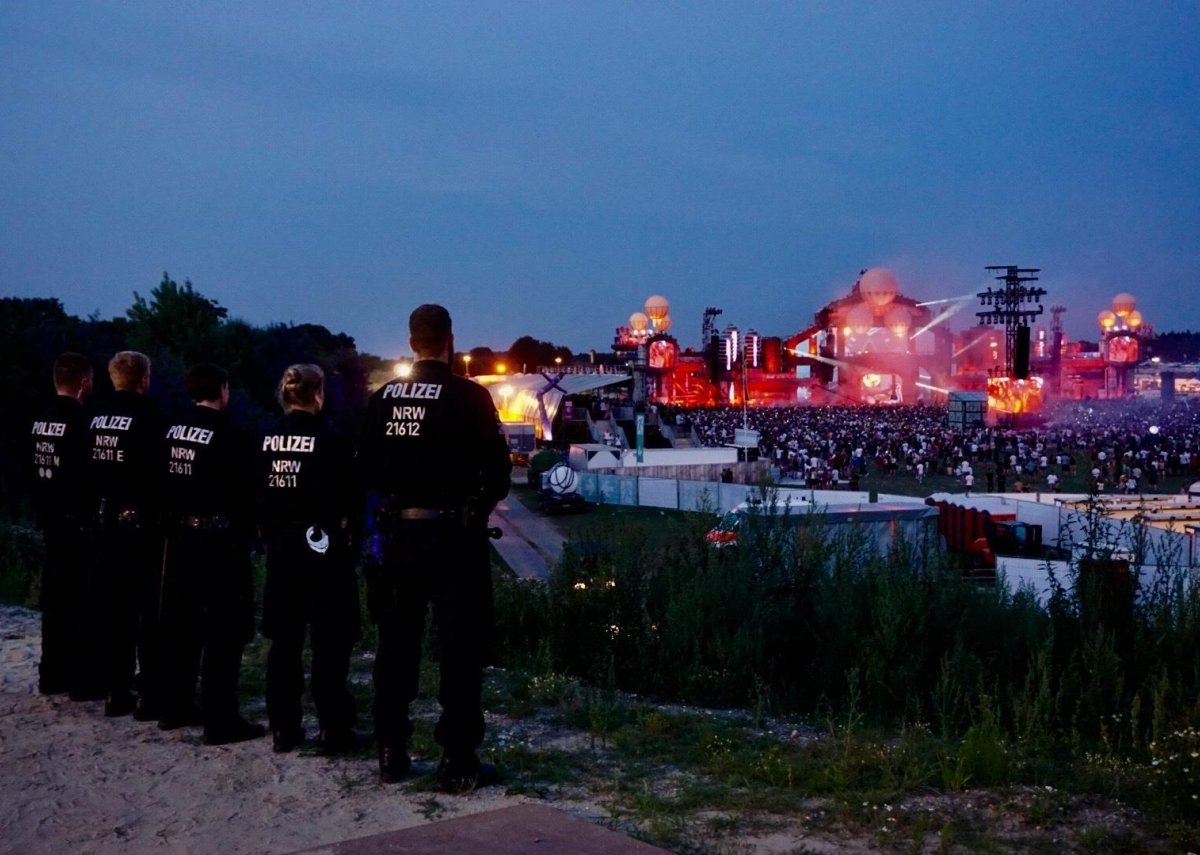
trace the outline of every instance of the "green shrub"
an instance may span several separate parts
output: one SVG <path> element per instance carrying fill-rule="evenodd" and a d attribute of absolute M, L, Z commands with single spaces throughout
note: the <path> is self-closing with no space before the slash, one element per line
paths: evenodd
<path fill-rule="evenodd" d="M 608 734 L 620 719 L 607 694 L 614 689 L 662 699 L 751 708 L 758 722 L 775 713 L 883 724 L 927 720 L 946 748 L 925 775 L 954 787 L 1020 782 L 1049 785 L 1076 780 L 1113 792 L 1150 793 L 1129 783 L 1150 767 L 1150 748 L 1200 716 L 1200 586 L 1183 571 L 1160 571 L 1146 586 L 1106 569 L 1103 547 L 1051 584 L 1050 602 L 1042 607 L 1031 592 L 967 582 L 945 557 L 902 542 L 882 556 L 853 525 L 833 531 L 811 519 L 785 524 L 766 510 L 747 519 L 736 548 L 712 550 L 703 541 L 712 517 L 616 514 L 570 543 L 547 585 L 499 584 L 497 606 L 503 657 L 534 672 L 606 687 L 599 695 L 582 690 L 576 714 L 593 733 Z M 768 750 L 752 757 L 726 756 L 720 739 L 704 746 L 710 769 L 735 760 L 739 769 L 757 769 L 773 786 L 796 778 Z M 854 771 L 856 761 L 826 766 L 854 787 L 875 786 Z M 1181 802 L 1155 808 L 1165 820 L 1188 816 Z M 1085 756 L 1109 758 L 1099 766 L 1079 760 Z"/>

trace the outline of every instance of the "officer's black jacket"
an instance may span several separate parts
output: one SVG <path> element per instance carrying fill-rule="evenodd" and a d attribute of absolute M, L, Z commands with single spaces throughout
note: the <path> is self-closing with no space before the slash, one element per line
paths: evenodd
<path fill-rule="evenodd" d="M 359 447 L 359 468 L 367 488 L 409 507 L 456 508 L 470 502 L 486 512 L 508 493 L 512 467 L 496 409 L 488 391 L 475 382 L 452 373 L 449 365 L 439 360 L 417 360 L 409 377 L 393 380 L 376 391 L 370 399 Z"/>
<path fill-rule="evenodd" d="M 33 470 L 35 507 L 39 518 L 43 525 L 49 520 L 67 517 L 82 517 L 89 505 L 84 407 L 77 399 L 58 394 L 34 419 L 31 432 L 30 458 Z"/>
<path fill-rule="evenodd" d="M 292 410 L 283 416 L 275 427 L 261 438 L 258 451 L 257 490 L 261 520 L 268 526 L 285 523 L 319 524 L 329 528 L 337 528 L 343 519 L 349 520 L 358 513 L 361 505 L 356 487 L 353 451 L 351 444 L 343 435 L 333 430 L 320 416 L 301 410 Z"/>
<path fill-rule="evenodd" d="M 227 517 L 236 526 L 248 529 L 252 522 L 253 500 L 255 483 L 252 441 L 249 434 L 233 426 L 225 412 L 196 404 L 183 418 L 168 427 L 165 433 L 165 455 L 160 464 L 165 470 L 167 512 L 173 516 Z"/>
<path fill-rule="evenodd" d="M 162 475 L 161 463 L 163 424 L 155 404 L 144 395 L 126 391 L 118 391 L 110 398 L 95 405 L 88 416 L 87 443 L 92 487 L 99 498 L 103 499 L 108 512 L 118 512 L 131 509 L 147 515 L 157 512 L 161 497 Z"/>

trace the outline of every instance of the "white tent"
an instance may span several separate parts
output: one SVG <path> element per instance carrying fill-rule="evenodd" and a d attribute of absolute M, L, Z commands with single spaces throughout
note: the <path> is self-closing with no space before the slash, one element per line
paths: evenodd
<path fill-rule="evenodd" d="M 541 437 L 545 440 L 553 439 L 551 426 L 566 395 L 585 393 L 629 381 L 631 376 L 623 373 L 531 373 L 510 375 L 483 375 L 472 378 L 489 390 L 503 421 L 540 424 Z"/>

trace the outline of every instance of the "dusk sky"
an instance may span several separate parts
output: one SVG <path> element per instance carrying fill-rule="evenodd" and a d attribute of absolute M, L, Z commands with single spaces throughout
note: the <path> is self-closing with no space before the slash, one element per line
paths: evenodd
<path fill-rule="evenodd" d="M 1132 291 L 1145 318 L 1161 332 L 1200 327 L 1200 119 L 1200 2 L 582 2 L 29 2 L 0 4 L 0 296 L 56 296 L 75 315 L 117 316 L 169 271 L 251 323 L 312 322 L 355 336 L 360 349 L 387 356 L 407 353 L 407 313 L 420 302 L 443 302 L 455 316 L 457 345 L 503 348 L 524 333 L 580 350 L 607 350 L 617 327 L 653 293 L 666 296 L 681 345 L 698 346 L 703 307 L 722 307 L 721 321 L 783 337 L 808 325 L 821 305 L 846 293 L 861 267 L 891 267 L 905 295 L 927 300 L 967 294 L 989 285 L 985 264 L 1039 267 L 1048 302 L 1065 304 L 1068 334 L 1095 339 L 1095 317 L 1118 291 Z M 973 302 L 949 323 L 958 330 L 974 320 Z"/>

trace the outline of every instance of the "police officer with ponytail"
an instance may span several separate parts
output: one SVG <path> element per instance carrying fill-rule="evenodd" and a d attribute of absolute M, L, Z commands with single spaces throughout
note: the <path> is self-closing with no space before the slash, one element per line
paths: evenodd
<path fill-rule="evenodd" d="M 287 367 L 277 391 L 285 415 L 261 440 L 258 471 L 259 510 L 267 554 L 267 575 L 264 596 L 263 633 L 271 642 L 267 663 L 267 708 L 275 752 L 287 752 L 304 742 L 301 699 L 306 685 L 302 659 L 306 630 L 311 633 L 312 664 L 311 687 L 319 721 L 318 748 L 329 754 L 350 750 L 359 740 L 353 729 L 356 719 L 355 703 L 347 688 L 350 653 L 360 631 L 357 583 L 351 549 L 352 515 L 360 503 L 353 474 L 353 452 L 349 441 L 330 427 L 320 415 L 325 402 L 324 375 L 319 365 L 303 364 Z"/>

